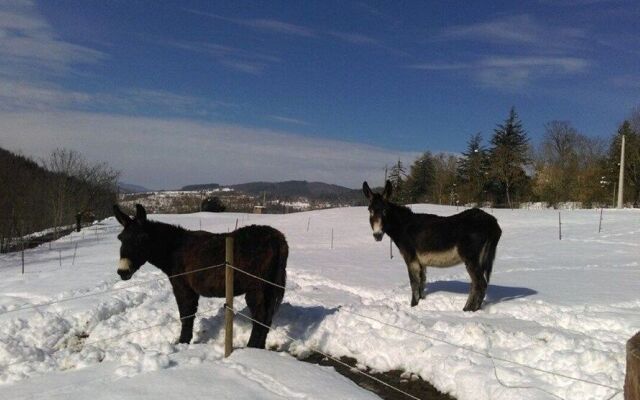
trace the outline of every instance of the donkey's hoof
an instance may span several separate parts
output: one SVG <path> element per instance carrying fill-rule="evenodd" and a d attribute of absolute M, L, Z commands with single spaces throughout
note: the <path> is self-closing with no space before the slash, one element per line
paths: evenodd
<path fill-rule="evenodd" d="M 177 341 L 178 344 L 188 344 L 190 343 L 192 338 L 190 337 L 180 337 Z"/>
<path fill-rule="evenodd" d="M 474 312 L 480 309 L 481 308 L 480 305 L 465 305 L 465 308 L 464 306 L 463 311 L 468 312 Z"/>
<path fill-rule="evenodd" d="M 419 301 L 416 299 L 412 298 L 411 303 L 411 307 L 416 307 L 414 306 L 418 305 Z"/>

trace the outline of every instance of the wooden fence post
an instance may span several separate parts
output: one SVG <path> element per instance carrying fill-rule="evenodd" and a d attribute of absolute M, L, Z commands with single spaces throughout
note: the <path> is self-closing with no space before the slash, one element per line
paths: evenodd
<path fill-rule="evenodd" d="M 601 231 L 602 222 L 603 212 L 603 208 L 601 208 L 600 215 L 599 224 L 598 233 L 602 232 Z"/>
<path fill-rule="evenodd" d="M 25 251 L 24 239 L 22 239 L 22 248 L 21 252 L 22 270 L 22 275 L 24 275 L 25 270 L 25 266 L 24 249 Z"/>
<path fill-rule="evenodd" d="M 78 246 L 78 242 L 76 242 L 75 245 L 73 257 L 72 263 L 72 267 L 75 263 L 76 255 Z"/>
<path fill-rule="evenodd" d="M 624 400 L 640 400 L 640 331 L 634 336 L 628 340 L 626 346 L 626 375 L 624 387 Z"/>
<path fill-rule="evenodd" d="M 234 240 L 233 237 L 229 235 L 226 239 L 226 243 L 225 260 L 226 264 L 225 271 L 225 292 L 226 296 L 225 311 L 225 358 L 229 356 L 232 352 L 233 336 L 233 297 L 234 291 L 233 268 L 230 267 L 234 264 L 233 247 Z"/>
<path fill-rule="evenodd" d="M 561 225 L 562 227 L 561 218 L 561 214 L 560 210 L 558 214 L 559 230 L 559 240 L 562 240 L 562 234 Z"/>
<path fill-rule="evenodd" d="M 331 249 L 333 249 L 334 245 L 333 247 L 334 241 L 334 230 L 332 227 L 331 234 Z"/>

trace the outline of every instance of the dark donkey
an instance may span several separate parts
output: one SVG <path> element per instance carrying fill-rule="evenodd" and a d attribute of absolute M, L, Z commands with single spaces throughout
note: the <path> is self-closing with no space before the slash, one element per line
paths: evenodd
<path fill-rule="evenodd" d="M 169 276 L 182 321 L 182 326 L 179 343 L 191 342 L 194 319 L 200 296 L 211 297 L 225 297 L 225 268 L 204 268 L 225 263 L 225 238 L 229 235 L 234 238 L 234 267 L 285 287 L 288 246 L 283 234 L 274 228 L 254 225 L 240 228 L 228 234 L 216 234 L 203 231 L 189 231 L 173 225 L 148 220 L 145 209 L 138 203 L 135 218 L 131 218 L 114 205 L 114 215 L 125 229 L 117 236 L 121 243 L 118 273 L 123 280 L 128 280 L 147 261 L 160 269 Z M 234 277 L 234 295 L 245 294 L 246 302 L 254 319 L 269 326 L 284 296 L 284 289 L 267 284 L 246 274 L 236 273 Z M 268 329 L 254 322 L 248 347 L 264 348 Z"/>
<path fill-rule="evenodd" d="M 399 249 L 407 265 L 412 291 L 411 306 L 415 306 L 425 295 L 426 267 L 450 267 L 464 262 L 471 279 L 471 289 L 463 311 L 476 311 L 481 307 L 490 277 L 497 245 L 501 235 L 501 230 L 495 218 L 480 209 L 470 209 L 449 217 L 443 217 L 435 215 L 413 213 L 409 208 L 392 203 L 388 200 L 392 191 L 391 183 L 387 181 L 382 195 L 371 191 L 367 183 L 363 182 L 363 191 L 369 202 L 370 222 L 374 237 L 379 242 L 386 232 Z"/>

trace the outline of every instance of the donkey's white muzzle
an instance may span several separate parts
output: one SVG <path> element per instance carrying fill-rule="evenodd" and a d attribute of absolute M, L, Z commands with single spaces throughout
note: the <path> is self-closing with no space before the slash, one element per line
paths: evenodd
<path fill-rule="evenodd" d="M 131 278 L 133 274 L 132 269 L 132 261 L 126 258 L 121 258 L 119 261 L 119 265 L 117 271 L 118 275 L 120 276 L 122 280 L 127 280 Z"/>

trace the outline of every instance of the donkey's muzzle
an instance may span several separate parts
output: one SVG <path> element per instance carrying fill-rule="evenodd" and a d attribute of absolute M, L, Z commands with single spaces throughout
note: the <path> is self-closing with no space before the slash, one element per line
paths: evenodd
<path fill-rule="evenodd" d="M 383 237 L 384 233 L 382 232 L 375 232 L 377 233 L 373 233 L 374 239 L 377 241 L 381 241 Z"/>
<path fill-rule="evenodd" d="M 121 279 L 126 281 L 127 280 L 131 279 L 131 278 L 133 274 L 130 270 L 124 270 L 118 269 L 120 270 L 117 270 L 118 275 L 122 278 Z"/>

